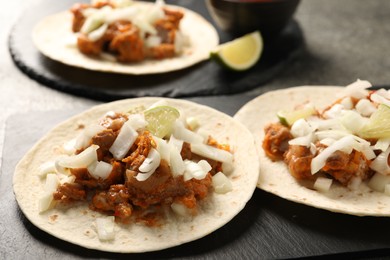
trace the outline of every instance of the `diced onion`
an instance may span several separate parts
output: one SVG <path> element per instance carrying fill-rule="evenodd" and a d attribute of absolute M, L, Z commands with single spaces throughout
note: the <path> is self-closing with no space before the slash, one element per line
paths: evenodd
<path fill-rule="evenodd" d="M 229 152 L 225 150 L 220 149 L 204 144 L 197 143 L 195 144 L 191 144 L 191 151 L 196 154 L 216 161 L 231 163 L 233 162 L 233 155 Z"/>
<path fill-rule="evenodd" d="M 113 216 L 109 216 L 107 217 L 101 218 L 97 218 L 96 221 L 96 226 L 99 240 L 104 241 L 113 240 L 115 237 L 115 217 Z"/>
<path fill-rule="evenodd" d="M 389 148 L 390 144 L 390 138 L 385 138 L 381 139 L 378 139 L 375 145 L 374 144 L 374 149 L 378 150 L 385 151 Z"/>
<path fill-rule="evenodd" d="M 173 146 L 174 147 L 180 152 L 181 152 L 183 145 L 184 141 L 179 139 L 178 139 L 172 135 L 171 135 L 169 140 L 168 143 L 168 144 Z"/>
<path fill-rule="evenodd" d="M 325 111 L 323 115 L 324 115 L 325 118 L 331 119 L 340 117 L 342 115 L 342 111 L 344 111 L 344 107 L 340 104 L 334 104 L 329 110 Z"/>
<path fill-rule="evenodd" d="M 224 194 L 231 191 L 233 189 L 231 181 L 221 172 L 219 172 L 213 176 L 212 179 L 212 184 L 214 188 L 214 191 L 219 194 Z"/>
<path fill-rule="evenodd" d="M 363 118 L 360 114 L 355 111 L 351 110 L 346 110 L 348 111 L 344 111 L 344 112 L 340 119 L 343 126 L 347 129 L 352 133 L 356 133 L 359 132 L 359 131 L 367 121 L 368 120 L 367 118 Z"/>
<path fill-rule="evenodd" d="M 190 215 L 189 209 L 184 205 L 180 203 L 172 203 L 171 206 L 172 211 L 176 214 L 180 216 L 185 217 Z"/>
<path fill-rule="evenodd" d="M 161 157 L 161 160 L 164 160 L 169 163 L 170 161 L 170 147 L 166 140 L 163 139 L 158 137 L 153 136 L 153 138 L 155 141 L 157 145 L 157 147 L 156 148 L 159 153 Z"/>
<path fill-rule="evenodd" d="M 355 177 L 352 177 L 348 184 L 348 188 L 352 190 L 357 190 L 359 187 L 362 181 L 363 180 L 359 177 L 357 176 L 353 176 Z"/>
<path fill-rule="evenodd" d="M 81 149 L 88 146 L 90 144 L 91 138 L 97 134 L 105 129 L 103 126 L 99 125 L 93 125 L 83 130 L 76 139 L 74 147 L 76 150 Z"/>
<path fill-rule="evenodd" d="M 371 178 L 368 183 L 368 186 L 372 189 L 379 192 L 384 192 L 385 186 L 388 184 L 390 184 L 390 175 L 384 175 L 380 173 L 376 172 Z"/>
<path fill-rule="evenodd" d="M 325 166 L 327 158 L 338 150 L 343 151 L 347 149 L 352 151 L 352 147 L 356 142 L 352 135 L 348 135 L 335 142 L 330 146 L 326 147 L 321 153 L 312 159 L 311 166 L 311 173 L 314 174 L 318 172 L 321 168 Z"/>
<path fill-rule="evenodd" d="M 314 130 L 305 119 L 301 118 L 294 122 L 291 128 L 290 132 L 294 138 L 299 137 L 306 136 L 312 133 Z"/>
<path fill-rule="evenodd" d="M 104 23 L 98 28 L 94 30 L 88 34 L 88 39 L 93 42 L 94 42 L 98 40 L 104 35 L 108 28 L 108 24 Z"/>
<path fill-rule="evenodd" d="M 297 138 L 292 139 L 288 142 L 290 146 L 291 145 L 295 145 L 304 146 L 309 148 L 314 139 L 314 135 L 315 134 L 311 133 L 305 136 L 295 137 Z"/>
<path fill-rule="evenodd" d="M 69 141 L 65 143 L 64 142 L 63 148 L 64 152 L 69 155 L 74 154 L 76 151 L 75 147 L 76 145 L 76 138 L 74 138 Z"/>
<path fill-rule="evenodd" d="M 145 39 L 145 43 L 146 47 L 150 48 L 155 47 L 161 44 L 162 42 L 162 38 L 156 35 L 152 35 L 150 36 Z"/>
<path fill-rule="evenodd" d="M 184 162 L 185 164 L 184 181 L 187 181 L 193 178 L 197 179 L 198 180 L 204 179 L 207 174 L 211 169 L 212 168 L 208 163 L 207 161 L 203 160 L 202 160 L 197 163 L 193 162 L 194 161 L 185 160 Z"/>
<path fill-rule="evenodd" d="M 195 117 L 189 117 L 187 118 L 186 119 L 186 123 L 187 125 L 192 131 L 196 129 L 200 126 L 198 119 Z"/>
<path fill-rule="evenodd" d="M 170 144 L 168 144 L 169 146 L 170 160 L 169 162 L 171 171 L 173 176 L 175 177 L 184 174 L 185 168 L 184 162 L 181 156 L 180 152 L 174 145 Z"/>
<path fill-rule="evenodd" d="M 371 163 L 369 167 L 375 171 L 384 175 L 389 175 L 390 173 L 390 168 L 388 163 L 388 159 L 390 151 L 390 146 L 385 152 L 381 152 Z"/>
<path fill-rule="evenodd" d="M 176 121 L 175 121 L 173 129 L 173 136 L 174 136 L 178 139 L 182 140 L 185 142 L 193 144 L 198 143 L 203 143 L 204 140 L 202 136 L 186 128 L 185 129 L 184 123 L 178 120 Z"/>
<path fill-rule="evenodd" d="M 58 178 L 56 174 L 47 174 L 45 183 L 44 188 L 44 192 L 42 196 L 40 198 L 38 202 L 38 209 L 40 213 L 41 213 L 51 208 L 53 203 L 53 193 L 56 191 L 59 184 L 60 183 Z"/>
<path fill-rule="evenodd" d="M 345 87 L 345 92 L 347 96 L 350 96 L 357 99 L 361 99 L 366 97 L 368 96 L 368 92 L 367 88 L 368 88 L 372 87 L 371 83 L 367 81 L 359 80 L 357 80 L 357 81 Z"/>
<path fill-rule="evenodd" d="M 117 137 L 112 145 L 109 149 L 115 159 L 120 160 L 124 158 L 128 152 L 138 136 L 138 134 L 133 128 L 131 125 L 132 122 L 127 121 L 127 122 L 123 124 Z"/>
<path fill-rule="evenodd" d="M 384 104 L 388 106 L 390 106 L 390 100 L 389 100 L 382 96 L 377 94 L 378 93 L 373 93 L 370 97 L 372 101 L 373 101 L 380 104 Z"/>
<path fill-rule="evenodd" d="M 128 116 L 128 120 L 126 123 L 131 126 L 134 130 L 137 130 L 142 129 L 146 127 L 148 123 L 145 119 L 144 115 L 142 114 L 132 114 Z"/>
<path fill-rule="evenodd" d="M 139 181 L 144 181 L 150 177 L 155 171 L 159 166 L 161 161 L 161 157 L 157 150 L 153 148 L 149 151 L 149 153 L 147 157 L 144 161 L 139 168 L 139 172 L 135 178 Z"/>
<path fill-rule="evenodd" d="M 319 176 L 316 180 L 313 187 L 318 191 L 323 192 L 328 192 L 330 188 L 333 181 L 332 179 L 327 178 Z"/>
<path fill-rule="evenodd" d="M 103 161 L 95 161 L 97 162 L 93 163 L 87 168 L 89 173 L 90 173 L 93 178 L 98 179 L 100 178 L 104 180 L 105 179 L 111 174 L 113 167 L 111 164 Z"/>
<path fill-rule="evenodd" d="M 38 176 L 42 177 L 46 177 L 47 174 L 52 173 L 56 173 L 55 162 L 53 161 L 49 161 L 40 165 L 38 171 Z"/>
<path fill-rule="evenodd" d="M 372 113 L 376 111 L 376 108 L 372 102 L 371 102 L 367 99 L 362 99 L 360 100 L 359 100 L 355 107 L 357 112 L 363 116 L 367 117 L 371 116 Z"/>
<path fill-rule="evenodd" d="M 340 103 L 344 108 L 344 109 L 348 109 L 349 110 L 353 109 L 353 105 L 354 106 L 352 101 L 350 97 L 346 97 L 342 99 Z"/>
<path fill-rule="evenodd" d="M 97 154 L 96 152 L 99 147 L 98 145 L 92 145 L 80 153 L 76 155 L 72 156 L 68 156 L 60 157 L 58 161 L 59 166 L 67 168 L 84 168 L 88 167 L 91 163 L 97 161 Z"/>

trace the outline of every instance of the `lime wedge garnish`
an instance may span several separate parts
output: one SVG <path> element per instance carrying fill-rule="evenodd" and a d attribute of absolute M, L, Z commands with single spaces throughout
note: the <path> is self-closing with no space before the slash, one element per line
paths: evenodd
<path fill-rule="evenodd" d="M 316 112 L 315 108 L 312 106 L 306 106 L 300 109 L 290 111 L 282 110 L 278 112 L 277 111 L 277 116 L 281 124 L 288 126 L 291 126 L 293 123 L 302 118 L 306 118 L 310 116 L 315 114 Z"/>
<path fill-rule="evenodd" d="M 248 34 L 229 42 L 219 45 L 215 50 L 210 53 L 210 57 L 227 68 L 237 71 L 241 71 L 246 70 L 250 68 L 256 64 L 260 58 L 263 50 L 263 40 L 261 35 L 259 31 L 255 31 L 255 32 Z"/>
<path fill-rule="evenodd" d="M 179 111 L 175 108 L 170 106 L 157 106 L 144 111 L 144 115 L 146 120 L 148 124 L 146 128 L 150 131 L 152 135 L 162 138 L 170 134 L 171 134 L 173 125 L 175 121 L 180 115 Z"/>
<path fill-rule="evenodd" d="M 380 104 L 378 108 L 371 116 L 367 124 L 362 127 L 358 134 L 362 137 L 365 138 L 373 138 L 377 139 L 384 138 L 389 138 L 390 136 L 390 107 L 384 104 Z"/>

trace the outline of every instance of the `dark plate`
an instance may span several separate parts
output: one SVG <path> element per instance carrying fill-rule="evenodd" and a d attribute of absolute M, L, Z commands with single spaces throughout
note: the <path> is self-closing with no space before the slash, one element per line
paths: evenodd
<path fill-rule="evenodd" d="M 263 57 L 255 67 L 243 73 L 237 73 L 225 70 L 213 62 L 207 61 L 202 62 L 192 67 L 178 71 L 164 74 L 137 76 L 98 72 L 68 66 L 45 57 L 36 49 L 32 42 L 31 33 L 34 26 L 39 20 L 48 15 L 68 9 L 77 0 L 67 0 L 59 1 L 55 4 L 50 0 L 41 0 L 39 4 L 30 6 L 18 20 L 12 29 L 9 38 L 9 50 L 13 60 L 20 70 L 33 79 L 51 88 L 72 94 L 99 100 L 108 101 L 129 97 L 148 96 L 157 96 L 180 97 L 228 94 L 238 93 L 258 87 L 276 76 L 303 45 L 303 35 L 298 23 L 292 20 L 279 37 L 266 43 Z M 203 0 L 189 1 L 168 0 L 167 3 L 180 5 L 193 10 L 204 16 L 207 20 L 212 21 Z M 221 42 L 232 40 L 233 36 L 218 30 Z"/>
<path fill-rule="evenodd" d="M 14 115 L 7 120 L 3 154 L 2 171 L 0 177 L 0 259 L 79 259 L 83 258 L 132 259 L 180 258 L 193 259 L 273 259 L 317 256 L 336 257 L 348 259 L 357 258 L 378 258 L 390 255 L 390 242 L 387 229 L 390 225 L 390 218 L 376 217 L 359 217 L 334 213 L 291 202 L 257 189 L 251 199 L 241 213 L 225 226 L 203 238 L 183 245 L 160 251 L 138 254 L 115 254 L 86 249 L 60 240 L 40 230 L 27 220 L 17 205 L 12 189 L 12 178 L 15 165 L 28 149 L 54 125 L 80 111 L 51 111 L 49 112 L 32 112 L 28 114 Z M 227 97 L 194 98 L 190 100 L 211 106 L 232 115 L 246 102 L 253 97 L 244 95 L 235 95 Z M 20 125 L 29 125 L 29 131 L 25 131 Z"/>

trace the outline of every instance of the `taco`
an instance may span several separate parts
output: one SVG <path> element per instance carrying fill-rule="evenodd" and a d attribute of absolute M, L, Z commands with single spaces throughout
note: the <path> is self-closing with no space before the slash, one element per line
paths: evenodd
<path fill-rule="evenodd" d="M 224 225 L 243 209 L 256 188 L 259 167 L 253 137 L 245 127 L 227 115 L 208 107 L 188 101 L 150 97 L 123 100 L 96 106 L 58 125 L 43 137 L 21 160 L 16 167 L 13 183 L 16 199 L 23 213 L 35 226 L 60 239 L 85 247 L 105 251 L 126 253 L 152 251 L 175 246 L 203 237 Z"/>
<path fill-rule="evenodd" d="M 167 5 L 162 1 L 158 0 L 154 3 L 128 0 L 122 1 L 104 0 L 102 1 L 93 1 L 89 4 L 76 3 L 67 11 L 54 14 L 44 18 L 34 27 L 32 35 L 33 41 L 38 50 L 47 57 L 65 64 L 91 70 L 128 74 L 144 74 L 163 73 L 186 68 L 209 58 L 210 51 L 219 44 L 218 35 L 214 27 L 200 15 L 188 9 L 179 6 Z"/>
<path fill-rule="evenodd" d="M 247 103 L 236 114 L 234 118 L 245 124 L 254 135 L 259 156 L 260 164 L 259 188 L 289 200 L 330 211 L 362 216 L 390 216 L 390 199 L 389 194 L 390 173 L 388 163 L 389 144 L 390 96 L 388 90 L 368 90 L 372 86 L 368 81 L 358 81 L 345 87 L 311 86 L 295 87 L 268 92 Z"/>

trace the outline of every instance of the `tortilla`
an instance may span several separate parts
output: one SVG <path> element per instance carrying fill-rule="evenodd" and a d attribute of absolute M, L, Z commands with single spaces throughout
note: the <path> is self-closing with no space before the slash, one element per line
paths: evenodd
<path fill-rule="evenodd" d="M 303 182 L 298 182 L 295 178 L 291 176 L 286 165 L 283 161 L 272 162 L 265 154 L 261 146 L 264 136 L 264 126 L 272 122 L 277 122 L 276 112 L 284 109 L 289 110 L 293 110 L 294 106 L 309 101 L 316 106 L 317 109 L 323 109 L 338 97 L 342 87 L 320 86 L 303 86 L 272 91 L 259 96 L 246 104 L 235 114 L 234 118 L 247 126 L 254 136 L 259 157 L 260 165 L 260 175 L 257 187 L 285 199 L 310 206 L 336 212 L 360 216 L 390 216 L 390 196 L 372 190 L 363 182 L 357 190 L 351 190 L 334 182 L 328 193 L 321 193 L 306 187 Z"/>
<path fill-rule="evenodd" d="M 32 149 L 23 157 L 16 167 L 13 180 L 13 186 L 16 199 L 23 213 L 37 227 L 58 238 L 83 247 L 105 251 L 126 253 L 152 251 L 175 246 L 204 237 L 226 224 L 243 209 L 255 190 L 258 177 L 259 167 L 256 150 L 254 146 L 254 140 L 251 134 L 243 125 L 227 115 L 211 108 L 188 101 L 171 99 L 165 99 L 173 106 L 179 109 L 188 117 L 195 116 L 199 121 L 202 128 L 220 143 L 228 143 L 233 150 L 234 160 L 234 170 L 229 176 L 234 190 L 224 194 L 210 193 L 210 197 L 201 207 L 198 214 L 191 219 L 181 218 L 172 213 L 166 222 L 160 227 L 149 227 L 139 224 L 131 223 L 126 225 L 117 223 L 115 240 L 110 242 L 101 242 L 98 238 L 92 222 L 98 217 L 105 216 L 95 211 L 90 210 L 87 203 L 74 205 L 67 210 L 55 208 L 40 214 L 38 210 L 38 200 L 43 191 L 44 180 L 40 179 L 37 174 L 39 168 L 42 163 L 52 160 L 58 156 L 57 148 L 78 135 L 79 131 L 78 124 L 89 125 L 109 111 L 127 111 L 131 108 L 142 105 L 146 107 L 164 98 L 149 98 L 129 99 L 99 105 L 71 118 L 55 127 L 36 143 Z"/>
<path fill-rule="evenodd" d="M 165 5 L 169 8 L 182 11 L 185 14 L 180 24 L 183 34 L 189 38 L 189 46 L 185 47 L 182 54 L 169 59 L 157 60 L 149 59 L 141 62 L 133 63 L 121 63 L 111 59 L 95 58 L 82 54 L 74 43 L 75 37 L 71 29 L 72 15 L 69 11 L 66 11 L 51 15 L 42 19 L 34 28 L 32 34 L 32 38 L 35 45 L 40 52 L 51 59 L 68 65 L 95 71 L 138 75 L 163 73 L 183 69 L 191 66 L 209 58 L 210 51 L 218 45 L 219 41 L 218 33 L 212 25 L 200 15 L 186 8 L 169 5 Z M 152 3 L 141 2 L 136 4 L 151 5 Z"/>

